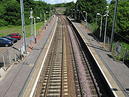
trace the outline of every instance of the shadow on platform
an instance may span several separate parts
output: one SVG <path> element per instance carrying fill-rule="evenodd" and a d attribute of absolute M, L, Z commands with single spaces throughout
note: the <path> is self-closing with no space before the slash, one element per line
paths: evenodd
<path fill-rule="evenodd" d="M 4 66 L 4 63 L 2 62 L 0 62 L 0 68 Z"/>
<path fill-rule="evenodd" d="M 102 39 L 97 38 L 93 33 L 88 33 L 89 36 L 93 37 L 96 41 L 101 42 L 103 42 Z"/>
<path fill-rule="evenodd" d="M 129 68 L 129 60 L 125 60 L 124 62 L 127 67 Z"/>

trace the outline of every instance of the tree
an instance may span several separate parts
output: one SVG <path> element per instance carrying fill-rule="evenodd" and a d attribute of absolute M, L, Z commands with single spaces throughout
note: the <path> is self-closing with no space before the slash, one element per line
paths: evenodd
<path fill-rule="evenodd" d="M 107 4 L 106 0 L 77 0 L 76 5 L 75 3 L 74 9 L 76 9 L 76 12 L 78 15 L 76 16 L 79 16 L 79 14 L 77 11 L 78 10 L 83 13 L 84 16 L 86 14 L 82 12 L 85 11 L 88 13 L 88 22 L 94 22 L 96 17 L 96 13 L 98 13 L 98 12 L 102 14 L 105 13 L 106 6 Z M 79 18 L 83 20 L 82 14 L 81 13 L 81 18 Z M 69 10 L 69 14 L 71 14 L 70 8 Z M 73 5 L 71 5 L 72 7 L 73 9 Z M 68 8 L 67 11 L 68 13 Z"/>
<path fill-rule="evenodd" d="M 129 2 L 126 0 L 120 0 L 118 4 L 117 16 L 115 28 L 116 28 L 115 31 L 116 32 L 115 36 L 118 36 L 114 38 L 117 40 L 123 40 L 121 41 L 126 40 L 123 38 L 128 38 L 129 36 L 129 15 L 128 17 L 129 13 Z M 109 21 L 108 27 L 109 37 L 111 34 L 112 23 L 114 11 L 114 3 L 115 2 L 111 3 L 110 8 L 110 15 L 109 20 L 108 23 Z"/>
<path fill-rule="evenodd" d="M 18 2 L 14 0 L 8 0 L 10 1 L 6 1 L 5 6 L 6 13 L 5 11 L 4 16 L 4 20 L 8 22 L 9 25 L 19 25 L 20 23 L 20 6 Z"/>
<path fill-rule="evenodd" d="M 11 25 L 21 25 L 21 19 L 20 4 L 20 0 L 0 0 L 0 26 Z M 34 14 L 32 14 L 36 17 L 42 17 L 43 12 L 47 11 L 49 13 L 51 8 L 52 7 L 48 4 L 42 1 L 26 0 L 24 0 L 24 6 L 25 20 L 26 24 L 30 24 L 30 18 L 29 20 L 30 14 L 30 9 L 32 8 L 34 12 Z"/>
<path fill-rule="evenodd" d="M 70 15 L 74 13 L 73 10 L 75 7 L 75 6 L 74 2 L 69 2 L 71 3 L 68 3 L 64 5 L 66 8 L 65 15 Z M 71 10 L 72 10 L 72 11 L 71 12 Z"/>

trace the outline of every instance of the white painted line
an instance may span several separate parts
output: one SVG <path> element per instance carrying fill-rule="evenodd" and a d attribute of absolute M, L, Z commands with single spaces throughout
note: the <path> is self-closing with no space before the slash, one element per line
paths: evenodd
<path fill-rule="evenodd" d="M 88 46 L 87 46 L 90 51 L 92 55 L 95 60 L 95 61 L 98 65 L 99 68 L 107 82 L 110 88 L 113 88 L 109 81 L 108 80 L 108 79 L 100 66 L 97 60 L 90 49 L 89 48 Z M 118 96 L 113 90 L 113 92 L 115 96 L 115 97 L 119 97 Z"/>
<path fill-rule="evenodd" d="M 107 82 L 110 88 L 113 88 L 109 81 L 108 80 L 108 79 L 105 74 L 98 62 L 96 58 L 90 48 L 87 44 L 87 43 L 83 37 L 83 36 L 84 35 L 80 34 L 81 36 L 88 48 L 96 63 L 97 63 L 100 70 Z M 115 97 L 119 97 L 119 95 L 116 95 L 118 94 L 114 91 L 112 91 L 115 96 Z M 79 27 L 77 27 L 73 24 L 76 28 L 77 28 Z M 78 29 L 77 30 L 79 33 L 80 31 L 78 31 Z M 83 31 L 81 31 L 81 32 L 82 32 Z M 112 76 L 111 75 L 111 77 L 112 77 Z M 117 83 L 116 84 L 117 86 Z"/>
<path fill-rule="evenodd" d="M 46 59 L 48 52 L 52 42 L 53 38 L 55 34 L 57 25 L 58 17 L 57 18 L 54 30 L 52 37 L 50 41 L 50 45 L 49 43 L 48 48 L 47 50 L 44 58 L 40 69 L 37 77 L 34 85 L 31 92 L 29 97 L 33 97 L 33 95 L 35 91 L 37 85 L 41 72 L 44 65 L 44 63 Z"/>

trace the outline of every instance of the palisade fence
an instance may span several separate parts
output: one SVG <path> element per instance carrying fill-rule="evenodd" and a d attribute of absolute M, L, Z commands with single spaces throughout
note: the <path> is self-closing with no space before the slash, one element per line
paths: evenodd
<path fill-rule="evenodd" d="M 118 42 L 114 43 L 113 42 L 112 52 L 112 56 L 115 60 L 119 60 L 124 62 L 125 61 L 129 61 L 129 49 L 126 48 L 122 46 L 122 44 Z M 85 25 L 86 28 L 90 29 L 90 30 L 93 34 L 94 29 L 97 29 L 93 27 L 92 28 L 91 24 L 87 23 L 83 21 L 80 22 L 84 25 Z M 110 36 L 109 38 L 107 35 L 106 39 L 105 43 L 106 42 L 105 46 L 108 51 L 109 51 L 111 46 L 110 47 L 111 43 L 110 45 L 110 39 L 111 41 Z M 98 39 L 97 37 L 96 39 Z"/>
<path fill-rule="evenodd" d="M 22 58 L 21 54 L 20 49 L 18 49 L 14 47 L 10 47 L 4 50 L 3 51 L 2 53 L 1 51 L 0 58 L 0 67 L 1 67 L 5 70 L 9 69 L 7 68 L 10 67 L 10 65 L 11 65 L 16 62 L 17 62 L 22 59 Z"/>
<path fill-rule="evenodd" d="M 112 50 L 112 54 L 114 59 L 123 61 L 124 63 L 125 60 L 129 60 L 129 50 L 122 46 L 123 45 L 118 42 L 117 42 L 113 44 Z"/>
<path fill-rule="evenodd" d="M 22 46 L 21 48 L 18 44 L 18 46 L 14 45 L 14 47 L 12 46 L 13 47 L 9 47 L 4 50 L 0 51 L 0 68 L 4 68 L 2 69 L 6 70 L 13 64 L 18 62 L 23 59 L 24 56 L 22 51 L 21 53 L 22 48 Z M 28 48 L 30 44 L 31 46 L 31 43 L 29 43 L 33 41 L 34 43 L 34 39 L 33 36 L 29 38 L 27 38 L 26 43 L 27 41 L 27 46 Z M 50 19 L 54 19 L 51 17 L 54 17 L 54 15 L 50 17 L 44 25 L 41 30 L 42 31 L 44 29 L 46 29 L 47 23 L 48 23 L 52 20 Z M 22 43 L 21 43 L 19 44 L 24 44 Z M 23 41 L 22 39 L 21 41 Z M 21 49 L 19 49 L 20 47 Z"/>

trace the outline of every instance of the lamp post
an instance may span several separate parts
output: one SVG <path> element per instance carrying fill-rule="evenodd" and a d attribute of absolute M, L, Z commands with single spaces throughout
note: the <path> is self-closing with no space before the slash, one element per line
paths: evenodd
<path fill-rule="evenodd" d="M 86 11 L 82 11 L 85 13 L 85 20 L 87 23 L 87 12 Z"/>
<path fill-rule="evenodd" d="M 71 9 L 71 18 L 73 18 L 73 9 Z"/>
<path fill-rule="evenodd" d="M 81 14 L 80 10 L 78 10 L 79 17 L 78 18 L 80 21 Z"/>
<path fill-rule="evenodd" d="M 25 27 L 24 14 L 24 7 L 23 0 L 20 0 L 21 12 L 21 17 L 22 23 L 22 27 L 23 39 L 23 53 L 27 54 L 25 53 L 27 53 L 26 46 L 26 36 Z"/>
<path fill-rule="evenodd" d="M 37 34 L 36 27 L 36 19 L 40 19 L 40 17 L 36 17 L 35 19 L 34 17 L 34 33 L 35 43 L 37 43 L 37 39 L 36 38 Z"/>
<path fill-rule="evenodd" d="M 74 11 L 74 18 L 76 21 L 76 9 L 77 11 L 76 1 L 75 0 L 73 1 L 75 5 L 75 9 L 73 9 Z"/>
<path fill-rule="evenodd" d="M 97 23 L 97 13 L 96 15 L 96 25 Z"/>
<path fill-rule="evenodd" d="M 106 34 L 107 26 L 107 19 L 109 15 L 108 16 L 109 12 L 109 6 L 107 6 L 106 14 L 103 16 L 106 16 L 105 26 L 104 37 L 104 46 L 106 42 L 106 36 L 107 32 Z"/>
<path fill-rule="evenodd" d="M 45 22 L 47 22 L 47 17 L 48 11 L 46 11 L 45 14 Z"/>
<path fill-rule="evenodd" d="M 45 21 L 45 13 L 43 13 L 43 21 Z"/>
<path fill-rule="evenodd" d="M 116 19 L 117 9 L 118 4 L 118 0 L 115 1 L 115 6 L 113 19 L 112 29 L 111 38 L 111 43 L 110 52 L 112 49 L 113 42 L 114 36 L 114 31 Z"/>
<path fill-rule="evenodd" d="M 75 20 L 75 9 L 73 9 L 73 17 Z"/>
<path fill-rule="evenodd" d="M 44 20 L 46 24 L 46 12 L 44 12 Z"/>
<path fill-rule="evenodd" d="M 85 18 L 86 24 L 87 26 L 87 12 L 86 11 L 82 11 L 85 13 Z"/>
<path fill-rule="evenodd" d="M 34 17 L 34 37 L 35 43 L 37 43 L 36 36 L 37 35 L 36 28 L 36 19 Z"/>
<path fill-rule="evenodd" d="M 78 20 L 80 16 L 80 12 L 77 8 L 77 11 L 76 15 L 78 16 L 76 16 L 77 20 Z M 79 15 L 77 15 L 77 14 L 78 14 Z"/>
<path fill-rule="evenodd" d="M 79 5 L 75 4 L 75 14 L 76 12 L 75 16 L 75 20 L 79 19 L 78 18 L 77 14 L 78 14 L 77 10 L 78 12 L 78 6 Z"/>
<path fill-rule="evenodd" d="M 31 37 L 32 39 L 30 39 L 30 44 L 31 42 L 31 40 L 33 40 L 34 29 L 33 26 L 33 11 L 31 7 L 30 14 L 31 26 Z"/>
<path fill-rule="evenodd" d="M 98 14 L 97 12 L 96 17 L 97 15 L 101 16 L 100 29 L 99 37 L 101 38 L 102 34 L 102 27 L 103 15 L 102 16 L 99 12 Z"/>

